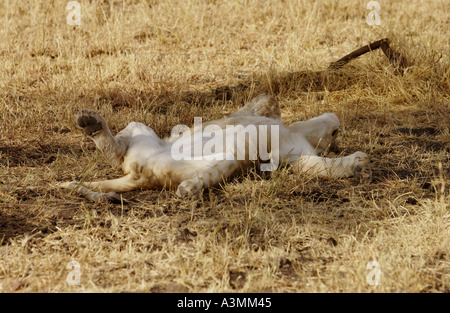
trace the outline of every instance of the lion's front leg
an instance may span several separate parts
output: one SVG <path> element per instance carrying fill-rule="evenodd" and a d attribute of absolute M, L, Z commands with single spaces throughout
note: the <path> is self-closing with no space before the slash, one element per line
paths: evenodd
<path fill-rule="evenodd" d="M 230 115 L 231 117 L 244 116 L 263 116 L 275 119 L 280 119 L 281 115 L 280 108 L 278 103 L 271 95 L 261 94 L 254 98 L 237 111 Z"/>
<path fill-rule="evenodd" d="M 322 177 L 333 177 L 337 178 L 344 177 L 355 177 L 356 181 L 363 183 L 372 181 L 372 172 L 370 168 L 370 160 L 367 154 L 361 152 L 357 152 L 346 157 L 336 158 L 326 158 L 318 156 L 302 156 L 295 162 L 294 167 L 297 171 L 310 175 Z"/>

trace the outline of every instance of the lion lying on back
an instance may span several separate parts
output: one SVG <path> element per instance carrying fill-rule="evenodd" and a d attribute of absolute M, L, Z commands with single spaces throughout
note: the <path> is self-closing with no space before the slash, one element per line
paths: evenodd
<path fill-rule="evenodd" d="M 61 185 L 93 201 L 119 199 L 117 192 L 125 192 L 140 188 L 176 188 L 176 195 L 180 197 L 197 197 L 203 189 L 217 185 L 232 176 L 240 172 L 257 161 L 261 161 L 261 170 L 274 170 L 282 163 L 292 165 L 300 172 L 323 177 L 354 177 L 360 181 L 370 181 L 372 176 L 367 155 L 362 152 L 356 152 L 348 156 L 337 158 L 326 158 L 318 155 L 325 152 L 336 138 L 340 123 L 336 115 L 327 113 L 306 121 L 299 121 L 287 126 L 282 123 L 279 106 L 275 99 L 267 95 L 259 95 L 229 117 L 189 128 L 185 127 L 175 127 L 170 138 L 162 139 L 150 128 L 141 123 L 132 122 L 115 136 L 112 135 L 104 118 L 94 111 L 86 110 L 79 111 L 76 117 L 77 124 L 91 138 L 113 167 L 122 169 L 124 176 L 116 179 L 94 182 L 69 182 Z"/>

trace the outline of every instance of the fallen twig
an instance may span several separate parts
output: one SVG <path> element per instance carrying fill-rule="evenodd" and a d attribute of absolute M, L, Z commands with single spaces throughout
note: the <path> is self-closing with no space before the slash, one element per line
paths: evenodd
<path fill-rule="evenodd" d="M 393 66 L 397 70 L 402 70 L 411 65 L 404 56 L 397 52 L 392 49 L 389 44 L 390 42 L 388 38 L 385 38 L 380 40 L 373 42 L 354 51 L 348 54 L 342 58 L 334 62 L 329 65 L 329 69 L 333 70 L 342 68 L 346 64 L 352 60 L 368 52 L 381 48 L 384 54 L 388 57 L 389 61 Z"/>

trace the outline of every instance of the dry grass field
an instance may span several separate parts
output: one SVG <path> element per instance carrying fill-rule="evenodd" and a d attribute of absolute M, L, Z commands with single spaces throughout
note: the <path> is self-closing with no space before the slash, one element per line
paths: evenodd
<path fill-rule="evenodd" d="M 153 0 L 80 0 L 81 25 L 67 25 L 66 1 L 0 1 L 0 292 L 450 292 L 450 3 L 446 1 L 380 1 L 381 25 L 369 26 L 366 21 L 368 1 Z M 55 186 L 60 182 L 78 179 L 96 180 L 118 177 L 122 174 L 110 168 L 92 142 L 75 126 L 74 113 L 83 108 L 96 110 L 106 117 L 114 134 L 133 120 L 147 124 L 161 136 L 167 136 L 176 124 L 192 125 L 195 116 L 208 120 L 223 118 L 263 91 L 277 98 L 286 124 L 328 112 L 338 114 L 342 125 L 335 154 L 342 155 L 364 150 L 373 160 L 373 182 L 360 185 L 352 179 L 322 179 L 297 176 L 288 167 L 269 174 L 253 170 L 218 187 L 205 191 L 199 200 L 179 200 L 173 190 L 140 190 L 123 194 L 123 203 L 93 203 Z M 415 64 L 397 74 L 380 50 L 365 54 L 336 71 L 326 71 L 329 63 L 368 43 L 388 36 L 392 46 Z M 378 271 L 367 263 L 378 261 Z M 369 284 L 376 277 L 378 284 Z"/>

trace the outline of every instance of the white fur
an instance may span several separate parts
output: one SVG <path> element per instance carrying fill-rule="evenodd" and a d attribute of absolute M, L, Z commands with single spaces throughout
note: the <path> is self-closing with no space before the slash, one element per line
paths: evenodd
<path fill-rule="evenodd" d="M 80 126 L 91 136 L 98 148 L 102 151 L 113 166 L 120 167 L 125 175 L 118 179 L 96 182 L 77 183 L 73 181 L 62 185 L 93 201 L 117 199 L 115 192 L 130 191 L 139 188 L 177 188 L 176 194 L 181 197 L 197 196 L 201 190 L 218 184 L 252 164 L 248 157 L 242 160 L 204 160 L 174 160 L 171 153 L 172 148 L 177 138 L 160 139 L 151 128 L 141 123 L 132 122 L 114 137 L 111 134 L 105 120 L 96 112 L 85 110 L 78 112 L 77 119 Z M 286 126 L 282 123 L 277 102 L 270 96 L 260 95 L 230 116 L 221 120 L 213 121 L 205 124 L 202 129 L 209 125 L 217 125 L 224 130 L 227 125 L 255 125 L 278 126 L 279 135 L 271 140 L 278 140 L 280 162 L 292 165 L 297 171 L 312 175 L 334 177 L 354 177 L 366 181 L 371 179 L 368 156 L 360 151 L 345 157 L 331 159 L 319 156 L 327 150 L 332 143 L 340 126 L 339 120 L 335 114 L 326 113 L 307 121 L 302 121 Z M 83 117 L 101 124 L 101 130 L 91 133 L 84 128 Z M 246 147 L 258 140 L 258 136 L 270 136 L 258 132 L 257 136 L 250 136 L 246 142 Z M 236 147 L 224 146 L 224 151 L 237 154 Z M 192 129 L 188 132 L 184 132 L 183 138 L 196 135 Z M 200 145 L 205 146 L 207 141 L 203 140 Z"/>

